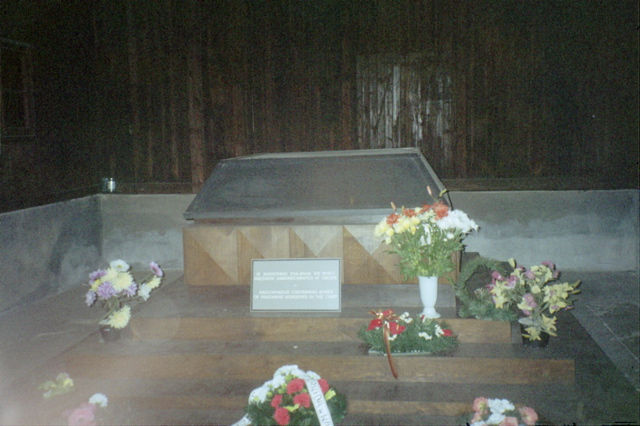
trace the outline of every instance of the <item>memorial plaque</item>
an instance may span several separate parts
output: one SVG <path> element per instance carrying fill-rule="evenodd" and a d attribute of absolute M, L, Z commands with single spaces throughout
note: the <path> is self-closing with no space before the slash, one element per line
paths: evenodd
<path fill-rule="evenodd" d="M 257 259 L 252 261 L 251 311 L 292 311 L 341 312 L 341 278 L 340 259 L 334 258 L 311 258 L 307 259 Z"/>

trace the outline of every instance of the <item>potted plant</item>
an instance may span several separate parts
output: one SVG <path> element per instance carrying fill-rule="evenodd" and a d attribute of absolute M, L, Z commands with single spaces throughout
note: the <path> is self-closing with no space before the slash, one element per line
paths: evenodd
<path fill-rule="evenodd" d="M 556 312 L 572 308 L 573 304 L 572 295 L 579 293 L 578 287 L 581 281 L 572 283 L 558 283 L 559 273 L 552 262 L 543 262 L 528 269 L 517 265 L 514 259 L 510 259 L 509 263 L 514 270 L 506 277 L 494 270 L 492 281 L 489 287 L 496 309 L 518 309 L 521 316 L 518 320 L 522 327 L 525 345 L 544 346 L 548 343 L 549 336 L 556 336 Z"/>
<path fill-rule="evenodd" d="M 452 254 L 463 249 L 462 239 L 467 234 L 478 229 L 478 225 L 461 210 L 452 210 L 441 198 L 446 190 L 441 192 L 433 204 L 426 204 L 421 207 L 409 208 L 402 207 L 399 211 L 392 202 L 393 212 L 377 224 L 374 232 L 375 236 L 384 238 L 384 242 L 390 246 L 388 252 L 397 254 L 400 258 L 400 270 L 406 280 L 417 277 L 419 282 L 421 298 L 424 305 L 423 315 L 428 318 L 437 318 L 441 316 L 435 309 L 435 303 L 437 299 L 437 285 L 438 277 L 454 270 L 456 266 L 452 259 Z M 433 197 L 431 190 L 428 186 L 428 193 Z"/>
<path fill-rule="evenodd" d="M 86 304 L 90 307 L 99 302 L 105 310 L 105 314 L 99 322 L 101 336 L 104 341 L 110 341 L 119 339 L 119 331 L 127 326 L 131 317 L 131 308 L 128 303 L 134 301 L 145 301 L 149 298 L 151 291 L 160 286 L 164 273 L 157 263 L 152 261 L 149 265 L 151 273 L 142 280 L 140 285 L 135 282 L 130 270 L 130 265 L 121 259 L 112 261 L 107 269 L 98 269 L 90 274 L 89 288 L 85 298 Z"/>

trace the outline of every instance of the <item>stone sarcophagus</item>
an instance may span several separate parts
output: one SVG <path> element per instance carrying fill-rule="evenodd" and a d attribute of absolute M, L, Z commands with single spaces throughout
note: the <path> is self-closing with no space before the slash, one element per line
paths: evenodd
<path fill-rule="evenodd" d="M 341 258 L 343 284 L 394 284 L 405 283 L 398 267 L 399 258 L 386 252 L 387 248 L 373 233 L 376 224 L 391 212 L 391 201 L 400 206 L 420 206 L 431 200 L 426 187 L 431 186 L 435 194 L 445 189 L 418 148 L 397 149 L 267 154 L 235 158 L 221 161 L 184 214 L 193 224 L 183 229 L 185 282 L 190 285 L 250 285 L 252 259 Z"/>

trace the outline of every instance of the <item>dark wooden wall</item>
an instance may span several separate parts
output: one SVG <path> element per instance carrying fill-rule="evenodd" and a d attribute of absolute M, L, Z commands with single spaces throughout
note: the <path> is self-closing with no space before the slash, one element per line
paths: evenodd
<path fill-rule="evenodd" d="M 20 1 L 10 24 L 0 36 L 34 44 L 38 137 L 31 147 L 42 167 L 53 156 L 54 169 L 39 174 L 37 178 L 4 174 L 5 195 L 20 182 L 38 178 L 37 190 L 47 191 L 47 183 L 60 181 L 61 191 L 98 184 L 100 177 L 113 176 L 123 183 L 186 183 L 196 191 L 219 159 L 264 152 L 359 149 L 418 145 L 443 179 L 572 177 L 605 179 L 612 187 L 637 187 L 638 133 L 638 55 L 637 2 L 426 1 L 406 0 L 241 1 L 161 0 L 147 2 L 119 0 L 73 3 L 43 1 L 29 9 Z M 372 137 L 371 122 L 363 122 L 362 82 L 357 72 L 380 58 L 414 59 L 398 81 L 397 118 L 388 118 L 394 138 Z M 419 123 L 404 114 L 426 103 L 443 110 L 437 115 L 424 115 Z M 435 90 L 443 75 L 449 80 L 446 90 Z"/>

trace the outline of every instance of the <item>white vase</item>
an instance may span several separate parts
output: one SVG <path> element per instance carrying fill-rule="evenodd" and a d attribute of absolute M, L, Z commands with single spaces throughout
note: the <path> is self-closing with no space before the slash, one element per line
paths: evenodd
<path fill-rule="evenodd" d="M 427 277 L 419 276 L 418 278 L 420 291 L 420 295 L 424 308 L 421 315 L 425 316 L 427 318 L 439 318 L 441 315 L 436 311 L 435 307 L 438 295 L 438 277 Z"/>

